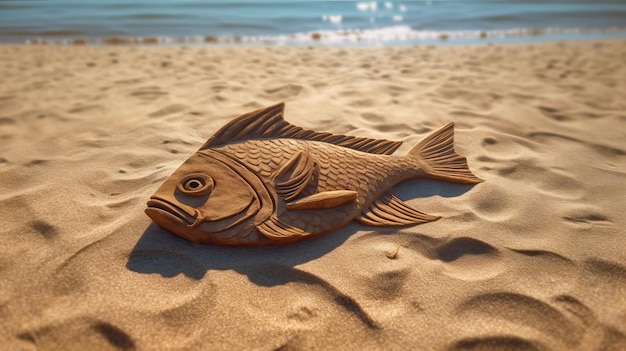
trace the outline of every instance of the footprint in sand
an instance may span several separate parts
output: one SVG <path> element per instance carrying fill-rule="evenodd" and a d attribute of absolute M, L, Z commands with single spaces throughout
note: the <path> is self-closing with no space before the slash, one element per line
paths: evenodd
<path fill-rule="evenodd" d="M 500 251 L 493 246 L 483 241 L 468 237 L 459 237 L 448 241 L 437 247 L 434 252 L 436 258 L 446 263 L 443 267 L 442 273 L 450 277 L 468 281 L 484 280 L 492 278 L 503 272 L 505 268 Z"/>
<path fill-rule="evenodd" d="M 358 99 L 360 100 L 355 100 L 348 103 L 349 106 L 354 107 L 370 107 L 374 106 L 375 102 L 375 100 L 373 99 Z"/>
<path fill-rule="evenodd" d="M 598 258 L 592 258 L 585 260 L 583 266 L 585 273 L 585 279 L 594 280 L 595 284 L 588 285 L 589 287 L 596 288 L 601 284 L 611 285 L 611 289 L 603 290 L 610 294 L 613 291 L 625 291 L 626 285 L 626 266 L 613 262 Z M 626 300 L 626 295 L 622 294 L 613 297 L 623 300 Z"/>
<path fill-rule="evenodd" d="M 18 338 L 31 343 L 38 348 L 47 349 L 54 349 L 61 345 L 91 345 L 91 347 L 98 348 L 108 345 L 111 349 L 128 350 L 134 350 L 136 346 L 132 338 L 128 333 L 116 326 L 93 317 L 82 316 L 64 320 L 63 322 L 46 325 L 18 334 Z"/>
<path fill-rule="evenodd" d="M 261 95 L 261 97 L 277 101 L 286 100 L 300 95 L 300 93 L 304 90 L 303 86 L 295 84 L 287 84 L 279 87 L 264 90 L 265 94 Z"/>
<path fill-rule="evenodd" d="M 518 267 L 515 273 L 522 277 L 532 277 L 533 287 L 538 290 L 557 294 L 569 290 L 579 277 L 579 267 L 574 261 L 555 252 L 539 249 L 527 249 L 507 248 L 516 254 L 509 256 L 509 262 L 515 262 Z"/>
<path fill-rule="evenodd" d="M 486 292 L 469 297 L 459 304 L 456 309 L 457 317 L 466 320 L 490 320 L 494 322 L 500 321 L 502 335 L 493 335 L 498 338 L 514 336 L 515 339 L 524 340 L 539 349 L 543 349 L 540 345 L 528 340 L 515 336 L 516 332 L 519 327 L 535 329 L 537 335 L 546 334 L 552 340 L 558 342 L 567 349 L 572 349 L 578 345 L 583 331 L 578 324 L 572 322 L 558 309 L 545 302 L 533 297 L 518 293 L 502 292 Z"/>
<path fill-rule="evenodd" d="M 153 100 L 168 94 L 168 92 L 164 91 L 158 86 L 146 86 L 148 87 L 143 87 L 133 91 L 130 94 L 131 96 L 136 97 L 142 100 Z"/>
<path fill-rule="evenodd" d="M 472 337 L 460 339 L 447 348 L 448 351 L 504 351 L 540 351 L 545 350 L 545 347 L 538 342 L 515 336 L 501 336 L 496 335 L 492 336 Z"/>
<path fill-rule="evenodd" d="M 69 110 L 68 109 L 68 113 L 77 114 L 81 113 L 98 112 L 103 112 L 106 108 L 102 105 L 97 104 L 95 105 L 84 105 L 75 107 Z"/>
<path fill-rule="evenodd" d="M 43 220 L 35 220 L 31 222 L 30 223 L 30 227 L 40 234 L 43 238 L 49 239 L 53 238 L 57 235 L 57 231 L 56 227 Z"/>
<path fill-rule="evenodd" d="M 402 268 L 400 269 L 396 269 L 388 270 L 374 274 L 368 280 L 367 289 L 368 287 L 368 297 L 377 301 L 393 300 L 402 296 L 402 291 L 411 272 L 411 269 L 407 268 Z M 399 252 L 386 253 L 388 258 L 394 254 L 397 256 Z"/>
<path fill-rule="evenodd" d="M 264 105 L 256 101 L 251 101 L 242 105 L 243 108 L 252 109 L 258 109 L 264 107 Z"/>
<path fill-rule="evenodd" d="M 502 222 L 515 216 L 518 211 L 511 202 L 508 189 L 496 183 L 482 185 L 481 192 L 472 192 L 469 196 L 469 204 L 473 212 L 482 219 L 492 222 Z"/>
<path fill-rule="evenodd" d="M 441 262 L 441 272 L 446 275 L 457 279 L 469 281 L 489 279 L 498 275 L 505 270 L 503 258 L 499 249 L 483 241 L 469 237 L 457 237 L 450 239 L 439 239 L 413 233 L 399 235 L 403 240 L 401 247 L 414 251 L 431 260 L 437 260 Z M 394 277 L 401 277 L 401 274 Z"/>
<path fill-rule="evenodd" d="M 591 141 L 583 140 L 569 136 L 568 135 L 550 132 L 531 132 L 526 135 L 529 139 L 542 141 L 545 143 L 546 141 L 553 142 L 559 139 L 577 144 L 578 145 L 584 145 L 601 156 L 605 157 L 608 159 L 622 159 L 623 156 L 626 156 L 626 150 L 617 146 L 605 145 Z"/>
<path fill-rule="evenodd" d="M 535 152 L 537 148 L 535 144 L 527 140 L 510 134 L 494 132 L 489 132 L 488 135 L 483 138 L 481 145 L 487 152 L 490 155 L 497 157 L 506 156 L 508 159 L 515 156 L 521 156 Z"/>
<path fill-rule="evenodd" d="M 585 188 L 581 182 L 555 167 L 541 165 L 535 160 L 539 158 L 537 151 L 537 146 L 534 142 L 510 135 L 498 133 L 491 133 L 492 135 L 483 138 L 481 145 L 486 151 L 487 155 L 481 156 L 482 161 L 495 164 L 489 169 L 495 169 L 497 174 L 510 180 L 517 179 L 532 182 L 540 193 L 559 198 L 571 200 L 579 199 L 585 195 Z M 542 174 L 542 177 L 537 177 L 536 174 Z"/>
<path fill-rule="evenodd" d="M 44 165 L 49 162 L 48 160 L 38 159 L 34 159 L 36 160 L 32 160 L 25 164 L 26 168 L 27 167 L 39 166 Z"/>
<path fill-rule="evenodd" d="M 570 200 L 579 200 L 586 194 L 585 187 L 580 181 L 560 171 L 554 170 L 545 170 L 543 179 L 537 180 L 537 187 L 540 192 L 563 199 Z"/>
<path fill-rule="evenodd" d="M 567 121 L 571 121 L 573 118 L 569 116 L 565 113 L 562 113 L 559 109 L 551 107 L 545 106 L 538 106 L 537 108 L 543 115 L 556 121 L 562 122 Z"/>
<path fill-rule="evenodd" d="M 134 79 L 129 79 L 119 80 L 112 82 L 115 84 L 125 85 L 130 84 L 136 84 L 142 82 L 142 79 L 140 78 L 132 78 Z"/>
<path fill-rule="evenodd" d="M 30 123 L 42 120 L 50 120 L 66 122 L 70 122 L 71 120 L 64 116 L 60 115 L 53 111 L 47 110 L 48 111 L 40 110 L 27 110 L 16 115 L 16 121 Z"/>
<path fill-rule="evenodd" d="M 368 112 L 364 112 L 366 113 L 362 113 L 361 116 L 365 121 L 373 123 L 381 123 L 385 121 L 385 117 L 381 115 L 374 113 Z"/>
<path fill-rule="evenodd" d="M 147 115 L 152 118 L 158 118 L 173 114 L 174 114 L 185 111 L 187 108 L 187 106 L 180 104 L 172 104 L 155 111 Z"/>
<path fill-rule="evenodd" d="M 441 98 L 449 104 L 449 103 L 453 101 L 463 106 L 468 106 L 483 111 L 490 110 L 496 102 L 502 98 L 499 95 L 486 91 L 463 89 L 458 88 L 457 83 L 444 83 L 441 87 L 436 90 L 437 96 Z"/>
<path fill-rule="evenodd" d="M 613 224 L 606 215 L 602 214 L 599 209 L 588 205 L 575 204 L 568 206 L 565 210 L 565 214 L 561 217 L 567 224 L 582 229 L 588 229 L 599 226 L 612 226 Z"/>
<path fill-rule="evenodd" d="M 0 117 L 0 126 L 8 125 L 12 125 L 16 123 L 14 119 L 13 118 L 5 117 Z"/>

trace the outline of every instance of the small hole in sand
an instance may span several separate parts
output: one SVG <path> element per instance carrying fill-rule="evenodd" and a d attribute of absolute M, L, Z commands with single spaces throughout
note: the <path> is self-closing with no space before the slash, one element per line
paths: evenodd
<path fill-rule="evenodd" d="M 497 143 L 497 140 L 495 138 L 491 137 L 487 137 L 483 139 L 483 145 L 493 145 Z"/>

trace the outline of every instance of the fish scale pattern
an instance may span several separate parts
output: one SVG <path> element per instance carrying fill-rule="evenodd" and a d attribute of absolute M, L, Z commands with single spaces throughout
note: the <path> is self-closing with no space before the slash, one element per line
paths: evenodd
<path fill-rule="evenodd" d="M 353 190 L 358 192 L 358 201 L 359 207 L 374 200 L 372 197 L 384 191 L 383 187 L 387 187 L 418 174 L 422 171 L 416 168 L 416 162 L 408 157 L 371 154 L 326 143 L 313 141 L 303 141 L 292 139 L 265 139 L 261 140 L 251 140 L 239 143 L 231 144 L 214 149 L 238 161 L 260 176 L 268 187 L 273 188 L 272 178 L 278 169 L 292 158 L 299 150 L 308 150 L 319 165 L 319 174 L 316 180 L 317 184 L 311 184 L 304 193 L 310 193 L 334 190 Z"/>
<path fill-rule="evenodd" d="M 359 216 L 377 197 L 386 192 L 388 188 L 423 171 L 416 167 L 420 161 L 407 157 L 372 154 L 318 141 L 305 141 L 293 139 L 262 139 L 235 143 L 213 149 L 239 162 L 258 175 L 268 188 L 276 190 L 273 178 L 278 170 L 302 150 L 308 151 L 318 165 L 319 172 L 298 197 L 302 197 L 325 191 L 340 190 L 352 190 L 358 193 L 357 202 L 328 209 L 297 210 L 287 211 L 283 201 L 278 201 L 276 215 L 280 222 L 297 228 L 303 231 L 305 235 L 318 235 L 334 230 Z"/>

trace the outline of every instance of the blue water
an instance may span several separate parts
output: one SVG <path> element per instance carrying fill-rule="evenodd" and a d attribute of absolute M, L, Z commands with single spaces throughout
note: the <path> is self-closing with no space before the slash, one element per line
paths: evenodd
<path fill-rule="evenodd" d="M 106 1 L 99 0 L 67 1 L 63 0 L 15 1 L 0 0 L 0 42 L 20 42 L 41 40 L 59 42 L 77 39 L 98 43 L 109 38 L 123 38 L 140 42 L 144 38 L 155 38 L 159 42 L 226 42 L 294 44 L 315 42 L 331 44 L 358 43 L 391 44 L 414 43 L 430 41 L 481 40 L 533 40 L 537 38 L 561 37 L 571 39 L 591 37 L 626 37 L 626 1 L 562 1 L 494 0 L 472 1 L 467 0 L 445 1 L 318 1 L 277 0 L 269 1 L 253 0 L 215 1 L 171 0 L 128 0 Z"/>

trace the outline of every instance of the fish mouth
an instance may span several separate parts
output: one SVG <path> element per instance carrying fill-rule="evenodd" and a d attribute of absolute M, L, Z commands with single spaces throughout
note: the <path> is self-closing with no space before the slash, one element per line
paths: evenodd
<path fill-rule="evenodd" d="M 167 216 L 171 219 L 186 225 L 194 225 L 197 221 L 197 212 L 195 216 L 191 216 L 179 207 L 173 203 L 161 198 L 155 197 L 151 197 L 147 204 L 148 208 L 146 210 L 146 214 L 158 223 L 157 217 L 150 214 L 163 214 Z"/>

